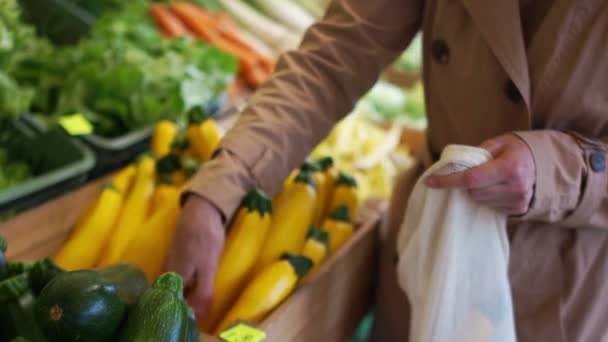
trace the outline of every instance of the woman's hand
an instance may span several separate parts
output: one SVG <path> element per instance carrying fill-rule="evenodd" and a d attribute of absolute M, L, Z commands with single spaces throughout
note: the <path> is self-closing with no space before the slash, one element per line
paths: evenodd
<path fill-rule="evenodd" d="M 206 199 L 192 194 L 187 199 L 182 211 L 175 238 L 167 262 L 167 269 L 181 275 L 184 281 L 186 298 L 195 311 L 198 318 L 203 318 L 210 307 L 212 299 L 215 274 L 217 269 L 224 244 L 225 232 L 220 213 L 218 209 Z"/>
<path fill-rule="evenodd" d="M 514 134 L 506 134 L 485 142 L 480 146 L 487 150 L 493 155 L 494 159 L 477 167 L 458 173 L 442 176 L 430 176 L 425 181 L 426 185 L 434 189 L 455 188 L 465 188 L 474 201 L 510 215 L 523 215 L 528 211 L 534 192 L 534 186 L 536 182 L 536 169 L 534 159 L 531 151 L 525 142 Z"/>

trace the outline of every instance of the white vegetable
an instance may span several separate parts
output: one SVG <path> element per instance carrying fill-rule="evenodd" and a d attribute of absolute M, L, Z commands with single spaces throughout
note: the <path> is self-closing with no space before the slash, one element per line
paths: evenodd
<path fill-rule="evenodd" d="M 287 0 L 251 0 L 256 5 L 263 11 L 271 17 L 296 31 L 297 33 L 302 34 L 314 23 L 315 19 L 300 7 Z"/>
<path fill-rule="evenodd" d="M 326 10 L 326 6 L 322 4 L 319 0 L 293 0 L 294 2 L 298 4 L 316 18 L 321 18 L 324 14 Z"/>
<path fill-rule="evenodd" d="M 239 0 L 220 0 L 223 7 L 229 14 L 248 30 L 254 33 L 260 38 L 268 44 L 282 51 L 295 47 L 299 44 L 300 38 L 279 24 L 261 14 L 249 5 Z"/>
<path fill-rule="evenodd" d="M 239 36 L 242 40 L 259 54 L 272 60 L 276 60 L 278 56 L 278 51 L 275 50 L 258 37 L 253 34 L 245 29 L 241 27 L 237 27 L 237 29 Z"/>

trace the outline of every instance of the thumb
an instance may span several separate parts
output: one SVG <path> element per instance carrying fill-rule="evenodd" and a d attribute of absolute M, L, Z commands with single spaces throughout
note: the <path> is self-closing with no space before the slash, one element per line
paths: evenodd
<path fill-rule="evenodd" d="M 488 151 L 493 157 L 497 157 L 502 151 L 504 145 L 503 141 L 499 138 L 493 138 L 495 139 L 490 139 L 483 142 L 480 146 L 482 148 Z"/>

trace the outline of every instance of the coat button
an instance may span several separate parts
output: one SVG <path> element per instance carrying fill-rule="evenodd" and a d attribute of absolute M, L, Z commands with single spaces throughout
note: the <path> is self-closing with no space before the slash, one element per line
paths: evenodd
<path fill-rule="evenodd" d="M 512 80 L 509 80 L 505 85 L 504 90 L 505 94 L 510 101 L 514 103 L 520 103 L 523 99 L 523 98 L 520 92 L 517 87 Z"/>
<path fill-rule="evenodd" d="M 593 152 L 590 157 L 590 161 L 591 167 L 594 172 L 602 172 L 604 171 L 606 167 L 606 163 L 605 156 L 603 152 Z"/>
<path fill-rule="evenodd" d="M 431 48 L 432 52 L 432 55 L 435 61 L 440 64 L 447 64 L 449 59 L 449 48 L 445 40 L 441 39 L 436 39 L 432 44 Z"/>

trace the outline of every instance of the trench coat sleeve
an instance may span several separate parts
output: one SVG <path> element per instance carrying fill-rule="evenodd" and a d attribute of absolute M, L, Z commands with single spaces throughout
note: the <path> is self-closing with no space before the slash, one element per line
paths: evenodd
<path fill-rule="evenodd" d="M 353 109 L 356 102 L 375 82 L 384 68 L 396 58 L 409 43 L 420 27 L 423 9 L 421 0 L 333 0 L 325 17 L 307 31 L 300 47 L 296 50 L 285 53 L 279 60 L 272 76 L 253 96 L 238 121 L 221 142 L 219 152 L 213 160 L 205 164 L 188 186 L 186 194 L 193 193 L 204 197 L 216 205 L 227 219 L 231 217 L 245 193 L 256 185 L 272 195 L 279 191 L 282 183 L 292 169 L 301 163 L 312 150 L 330 131 L 336 122 Z"/>
<path fill-rule="evenodd" d="M 586 137 L 576 133 L 547 130 L 516 132 L 516 134 L 525 141 L 532 151 L 536 166 L 536 182 L 534 198 L 528 213 L 520 219 L 552 223 L 556 223 L 561 227 L 577 228 L 581 227 L 590 228 L 608 228 L 608 175 L 606 162 L 607 154 L 607 146 L 604 142 L 608 139 L 598 139 Z"/>

